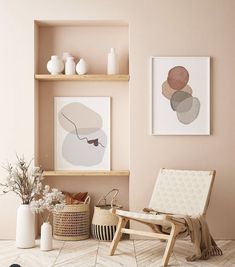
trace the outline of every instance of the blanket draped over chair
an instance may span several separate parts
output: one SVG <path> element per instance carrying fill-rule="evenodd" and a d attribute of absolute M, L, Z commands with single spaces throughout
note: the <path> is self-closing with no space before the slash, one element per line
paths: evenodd
<path fill-rule="evenodd" d="M 194 246 L 195 252 L 193 255 L 186 257 L 187 261 L 206 260 L 210 258 L 210 256 L 219 256 L 223 254 L 221 249 L 217 245 L 210 233 L 207 223 L 203 216 L 194 216 L 196 217 L 191 216 L 173 215 L 173 220 L 181 224 L 182 228 L 178 235 L 178 238 L 184 238 L 189 235 L 192 242 Z M 154 230 L 158 233 L 166 234 L 170 234 L 171 229 L 169 227 L 165 227 L 160 225 L 155 225 Z M 163 214 L 148 208 L 144 208 L 143 211 L 147 213 L 156 214 Z M 181 222 L 183 221 L 178 219 L 182 219 L 186 222 L 184 223 Z"/>

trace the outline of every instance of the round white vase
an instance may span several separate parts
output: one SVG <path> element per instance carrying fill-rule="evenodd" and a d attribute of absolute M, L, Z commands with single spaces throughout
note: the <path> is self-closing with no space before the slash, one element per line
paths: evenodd
<path fill-rule="evenodd" d="M 47 65 L 47 69 L 52 75 L 56 75 L 61 74 L 64 69 L 64 64 L 62 60 L 56 55 L 52 55 L 54 56 L 51 56 L 51 60 L 49 61 L 48 61 Z"/>
<path fill-rule="evenodd" d="M 67 59 L 65 65 L 65 74 L 68 75 L 74 75 L 75 73 L 75 69 L 76 63 L 75 65 L 74 58 L 71 56 L 67 57 Z"/>
<path fill-rule="evenodd" d="M 17 214 L 16 234 L 16 247 L 21 248 L 30 248 L 35 246 L 35 213 L 31 210 L 29 205 L 23 204 L 18 207 Z"/>
<path fill-rule="evenodd" d="M 76 72 L 80 75 L 86 74 L 88 70 L 88 66 L 86 62 L 82 57 L 77 64 L 76 67 Z"/>
<path fill-rule="evenodd" d="M 48 222 L 44 222 L 41 227 L 41 234 L 40 249 L 43 251 L 47 251 L 52 250 L 52 227 L 50 223 Z"/>

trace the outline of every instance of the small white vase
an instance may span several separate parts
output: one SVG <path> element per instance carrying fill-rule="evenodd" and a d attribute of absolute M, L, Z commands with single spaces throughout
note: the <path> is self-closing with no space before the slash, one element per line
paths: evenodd
<path fill-rule="evenodd" d="M 50 223 L 48 222 L 44 222 L 41 227 L 41 234 L 40 249 L 43 251 L 47 251 L 52 250 L 52 227 Z"/>
<path fill-rule="evenodd" d="M 29 205 L 23 204 L 18 207 L 17 214 L 16 233 L 16 247 L 21 248 L 30 248 L 35 246 L 35 213 L 31 210 Z"/>
<path fill-rule="evenodd" d="M 74 75 L 75 73 L 75 69 L 76 63 L 75 65 L 74 58 L 71 56 L 67 57 L 67 59 L 65 65 L 65 74 L 68 75 Z"/>
<path fill-rule="evenodd" d="M 86 62 L 82 57 L 77 64 L 76 67 L 76 72 L 80 75 L 86 74 L 88 70 L 88 66 Z"/>
<path fill-rule="evenodd" d="M 48 61 L 47 65 L 47 69 L 52 75 L 56 75 L 61 74 L 64 69 L 64 64 L 62 60 L 56 55 L 52 55 L 54 56 L 51 56 L 51 60 L 49 61 Z"/>
<path fill-rule="evenodd" d="M 65 65 L 68 57 L 73 56 L 68 52 L 63 52 L 62 56 L 62 60 L 64 64 L 64 69 L 62 73 L 65 74 Z"/>
<path fill-rule="evenodd" d="M 118 74 L 119 72 L 118 56 L 115 51 L 115 48 L 111 48 L 110 52 L 108 53 L 107 70 L 107 74 Z"/>
<path fill-rule="evenodd" d="M 68 52 L 63 52 L 62 59 L 65 65 L 67 58 L 73 56 Z"/>

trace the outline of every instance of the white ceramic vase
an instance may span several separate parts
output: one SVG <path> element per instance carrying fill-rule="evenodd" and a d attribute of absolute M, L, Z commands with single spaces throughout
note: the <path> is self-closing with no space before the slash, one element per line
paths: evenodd
<path fill-rule="evenodd" d="M 82 57 L 77 64 L 76 67 L 76 72 L 80 75 L 86 74 L 88 71 L 88 66 L 86 62 Z"/>
<path fill-rule="evenodd" d="M 54 56 L 51 56 L 51 60 L 49 62 L 48 60 L 47 66 L 47 70 L 53 75 L 57 75 L 62 73 L 64 69 L 64 64 L 62 60 L 56 55 L 52 55 Z"/>
<path fill-rule="evenodd" d="M 31 210 L 29 205 L 23 204 L 18 207 L 17 214 L 16 234 L 16 247 L 21 248 L 30 248 L 35 246 L 35 213 Z"/>
<path fill-rule="evenodd" d="M 48 222 L 44 222 L 41 227 L 41 232 L 40 249 L 43 251 L 47 251 L 52 250 L 52 227 L 50 223 Z"/>
<path fill-rule="evenodd" d="M 62 60 L 64 64 L 64 69 L 63 74 L 65 74 L 65 66 L 67 59 L 67 58 L 73 56 L 68 52 L 63 52 L 62 56 Z"/>
<path fill-rule="evenodd" d="M 114 74 L 118 74 L 119 72 L 118 56 L 117 55 L 115 51 L 115 48 L 111 48 L 110 52 L 108 53 L 107 70 L 107 74 L 111 75 Z"/>
<path fill-rule="evenodd" d="M 68 52 L 63 52 L 62 59 L 65 65 L 67 58 L 73 56 Z"/>
<path fill-rule="evenodd" d="M 65 74 L 68 75 L 74 75 L 75 73 L 75 69 L 76 63 L 75 65 L 74 58 L 71 56 L 67 57 L 67 59 L 65 65 Z"/>

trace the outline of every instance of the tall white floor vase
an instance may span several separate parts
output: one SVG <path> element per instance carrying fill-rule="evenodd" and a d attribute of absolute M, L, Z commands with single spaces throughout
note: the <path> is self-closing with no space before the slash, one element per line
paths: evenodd
<path fill-rule="evenodd" d="M 18 208 L 17 212 L 17 216 L 16 235 L 16 247 L 21 248 L 30 248 L 35 246 L 35 213 L 31 210 L 29 205 L 25 204 L 21 204 Z"/>
<path fill-rule="evenodd" d="M 48 222 L 44 222 L 41 227 L 41 234 L 40 249 L 43 251 L 47 251 L 52 250 L 52 227 L 50 223 Z"/>

